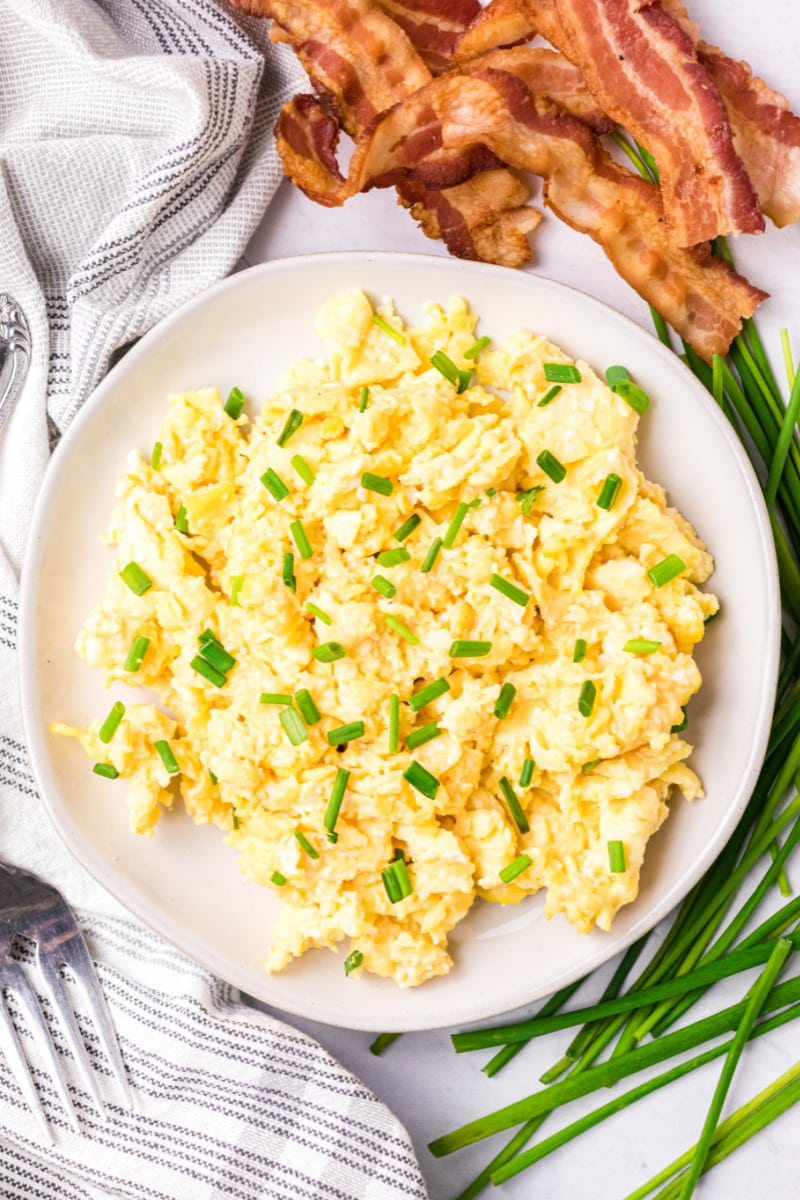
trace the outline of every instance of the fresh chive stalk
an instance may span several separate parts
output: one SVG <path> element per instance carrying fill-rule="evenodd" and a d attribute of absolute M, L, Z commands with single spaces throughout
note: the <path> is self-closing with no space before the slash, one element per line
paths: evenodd
<path fill-rule="evenodd" d="M 301 688 L 295 693 L 294 700 L 297 707 L 306 725 L 313 725 L 319 722 L 321 715 L 310 693 L 307 689 Z M 286 702 L 291 704 L 291 698 Z"/>
<path fill-rule="evenodd" d="M 390 479 L 370 472 L 364 472 L 361 477 L 361 486 L 367 490 L 388 497 L 392 496 L 394 489 L 394 484 Z"/>
<path fill-rule="evenodd" d="M 294 570 L 294 554 L 290 551 L 286 551 L 283 556 L 282 571 L 282 582 L 292 593 L 296 593 L 296 578 Z"/>
<path fill-rule="evenodd" d="M 228 674 L 235 664 L 237 660 L 215 640 L 207 640 L 201 643 L 200 655 L 222 674 Z"/>
<path fill-rule="evenodd" d="M 391 599 L 395 597 L 397 592 L 396 586 L 384 576 L 380 575 L 375 575 L 371 581 L 371 586 L 378 592 L 387 599 Z"/>
<path fill-rule="evenodd" d="M 92 769 L 95 774 L 102 777 L 110 779 L 117 779 L 119 776 L 119 771 L 111 764 L 100 762 L 96 762 Z"/>
<path fill-rule="evenodd" d="M 626 870 L 626 859 L 624 846 L 621 840 L 609 840 L 607 844 L 609 864 L 609 868 L 612 873 L 624 873 Z"/>
<path fill-rule="evenodd" d="M 442 544 L 445 549 L 450 549 L 454 544 L 470 506 L 464 502 L 459 502 L 449 524 L 442 541 Z"/>
<path fill-rule="evenodd" d="M 364 386 L 361 390 L 359 400 L 359 412 L 362 413 L 367 409 L 369 401 L 370 392 L 368 387 Z"/>
<path fill-rule="evenodd" d="M 297 746 L 308 740 L 308 735 L 303 721 L 298 712 L 293 707 L 287 707 L 281 710 L 279 717 L 281 724 L 288 739 L 293 746 Z"/>
<path fill-rule="evenodd" d="M 618 495 L 622 482 L 621 477 L 615 473 L 611 473 L 606 477 L 596 502 L 597 506 L 609 512 L 614 504 Z"/>
<path fill-rule="evenodd" d="M 152 587 L 153 582 L 141 566 L 134 561 L 130 561 L 119 573 L 120 577 L 123 581 L 137 596 L 141 596 Z"/>
<path fill-rule="evenodd" d="M 455 387 L 458 394 L 462 393 L 470 385 L 472 372 L 468 369 L 459 369 L 448 355 L 439 349 L 431 357 L 431 365 L 443 375 L 445 379 Z"/>
<path fill-rule="evenodd" d="M 528 833 L 530 828 L 527 818 L 508 778 L 504 775 L 500 781 L 499 785 L 505 801 L 514 822 L 520 833 Z"/>
<path fill-rule="evenodd" d="M 218 688 L 222 688 L 227 683 L 227 679 L 226 675 L 211 664 L 206 658 L 201 655 L 197 655 L 191 659 L 190 666 L 196 673 Z"/>
<path fill-rule="evenodd" d="M 434 800 L 440 785 L 440 781 L 418 762 L 414 759 L 409 766 L 403 773 L 403 778 L 413 787 L 428 799 Z"/>
<path fill-rule="evenodd" d="M 345 975 L 348 976 L 355 970 L 359 968 L 363 963 L 363 953 L 357 949 L 352 951 L 345 960 L 344 965 Z"/>
<path fill-rule="evenodd" d="M 289 528 L 290 533 L 298 551 L 302 559 L 306 560 L 312 557 L 313 551 L 305 529 L 301 520 L 297 519 L 290 523 Z"/>
<path fill-rule="evenodd" d="M 332 625 L 334 621 L 332 617 L 310 601 L 308 601 L 305 606 L 308 611 L 316 618 L 320 620 L 327 625 Z"/>
<path fill-rule="evenodd" d="M 158 471 L 160 468 L 163 450 L 163 446 L 160 441 L 156 441 L 154 444 L 151 455 L 151 469 Z"/>
<path fill-rule="evenodd" d="M 280 693 L 262 692 L 260 698 L 260 703 L 267 705 L 277 705 L 290 706 L 293 701 L 292 695 L 287 693 Z"/>
<path fill-rule="evenodd" d="M 580 370 L 573 364 L 551 363 L 543 363 L 543 369 L 545 378 L 548 382 L 565 384 L 576 383 L 580 383 L 582 378 Z"/>
<path fill-rule="evenodd" d="M 231 584 L 230 597 L 229 601 L 231 606 L 239 606 L 239 598 L 245 577 L 244 575 L 236 575 L 231 577 Z"/>
<path fill-rule="evenodd" d="M 585 639 L 580 638 L 575 641 L 572 661 L 577 664 L 581 662 L 585 659 L 587 651 L 587 644 Z"/>
<path fill-rule="evenodd" d="M 411 631 L 405 623 L 398 617 L 392 614 L 385 614 L 383 619 L 388 628 L 389 628 L 410 645 L 418 645 L 420 641 L 419 637 Z"/>
<path fill-rule="evenodd" d="M 528 855 L 521 854 L 499 871 L 499 876 L 503 883 L 510 884 L 532 865 L 532 861 Z"/>
<path fill-rule="evenodd" d="M 470 640 L 456 640 L 451 643 L 449 653 L 449 657 L 454 658 L 470 658 L 485 657 L 491 652 L 492 646 L 492 641 Z"/>
<path fill-rule="evenodd" d="M 535 502 L 540 494 L 545 490 L 543 485 L 537 485 L 529 489 L 517 492 L 515 495 L 515 500 L 519 505 L 524 515 L 530 516 Z"/>
<path fill-rule="evenodd" d="M 385 1033 L 378 1035 L 369 1047 L 370 1053 L 376 1056 L 378 1056 L 402 1035 L 399 1033 Z"/>
<path fill-rule="evenodd" d="M 537 403 L 537 407 L 546 407 L 562 392 L 563 388 L 561 384 L 554 384 Z"/>
<path fill-rule="evenodd" d="M 268 468 L 266 472 L 261 476 L 261 483 L 277 502 L 286 498 L 289 494 L 289 489 L 274 469 Z"/>
<path fill-rule="evenodd" d="M 412 513 L 393 534 L 394 538 L 399 542 L 404 542 L 414 531 L 421 523 L 421 517 L 416 513 Z"/>
<path fill-rule="evenodd" d="M 670 554 L 647 571 L 648 578 L 656 588 L 660 588 L 679 576 L 686 568 L 686 564 L 677 554 Z"/>
<path fill-rule="evenodd" d="M 176 774 L 180 772 L 180 767 L 169 744 L 166 740 L 157 740 L 154 745 L 163 765 L 169 774 Z"/>
<path fill-rule="evenodd" d="M 383 317 L 378 314 L 374 314 L 373 320 L 374 324 L 392 339 L 398 345 L 406 345 L 406 338 L 402 333 L 391 326 Z"/>
<path fill-rule="evenodd" d="M 578 700 L 578 710 L 586 719 L 592 715 L 596 697 L 596 686 L 592 680 L 585 680 L 581 687 Z"/>
<path fill-rule="evenodd" d="M 503 684 L 494 706 L 493 711 L 495 717 L 500 720 L 504 720 L 508 717 L 512 703 L 516 695 L 517 689 L 512 683 L 506 680 Z"/>
<path fill-rule="evenodd" d="M 323 824 L 330 834 L 334 832 L 350 775 L 350 771 L 343 768 L 338 768 L 333 787 L 324 815 Z"/>
<path fill-rule="evenodd" d="M 346 650 L 341 644 L 335 641 L 322 643 L 312 649 L 312 656 L 318 661 L 322 663 L 332 663 L 346 657 Z"/>
<path fill-rule="evenodd" d="M 365 733 L 365 726 L 363 721 L 354 721 L 330 730 L 326 735 L 329 745 L 334 746 L 345 744 L 363 737 Z"/>
<path fill-rule="evenodd" d="M 320 856 L 319 853 L 301 830 L 297 829 L 294 832 L 294 837 L 304 852 L 313 860 L 318 860 Z"/>
<path fill-rule="evenodd" d="M 566 468 L 549 450 L 545 449 L 537 456 L 536 462 L 545 474 L 556 484 L 560 483 L 566 477 Z"/>
<path fill-rule="evenodd" d="M 440 736 L 443 732 L 436 721 L 432 721 L 411 732 L 405 738 L 406 745 L 409 750 L 413 750 Z"/>
<path fill-rule="evenodd" d="M 271 881 L 275 886 L 284 887 L 287 881 L 284 875 L 276 870 L 271 874 Z"/>
<path fill-rule="evenodd" d="M 534 760 L 526 757 L 523 764 L 519 782 L 521 787 L 529 787 L 531 783 L 535 766 Z"/>
<path fill-rule="evenodd" d="M 430 572 L 435 563 L 443 544 L 441 538 L 436 537 L 433 541 L 424 559 L 420 569 L 424 573 Z"/>
<path fill-rule="evenodd" d="M 384 568 L 390 568 L 410 560 L 411 555 L 407 548 L 403 546 L 380 552 L 377 557 L 377 561 L 380 566 Z"/>
<path fill-rule="evenodd" d="M 399 697 L 396 693 L 392 693 L 390 697 L 389 710 L 389 753 L 394 754 L 398 753 L 399 747 Z"/>
<path fill-rule="evenodd" d="M 627 641 L 623 647 L 623 651 L 631 654 L 640 655 L 648 655 L 657 651 L 663 645 L 660 641 L 638 638 L 634 638 Z"/>
<path fill-rule="evenodd" d="M 485 335 L 478 339 L 464 352 L 463 357 L 468 360 L 472 360 L 476 358 L 480 352 L 490 344 L 490 338 Z"/>

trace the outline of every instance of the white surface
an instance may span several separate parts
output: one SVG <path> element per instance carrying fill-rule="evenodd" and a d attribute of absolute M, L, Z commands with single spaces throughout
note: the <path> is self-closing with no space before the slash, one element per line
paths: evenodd
<path fill-rule="evenodd" d="M 106 888 L 146 922 L 217 974 L 263 1000 L 300 1015 L 354 1028 L 427 1029 L 491 1017 L 545 995 L 583 975 L 638 938 L 668 913 L 711 864 L 735 825 L 756 779 L 769 728 L 778 658 L 778 592 L 766 512 L 748 459 L 718 408 L 677 358 L 634 324 L 581 293 L 533 276 L 438 257 L 358 254 L 294 258 L 236 274 L 162 322 L 125 357 L 80 411 L 47 475 L 33 521 L 25 567 L 20 629 L 22 704 L 34 772 L 55 823 L 77 857 Z M 706 800 L 691 806 L 673 799 L 669 822 L 649 846 L 638 900 L 621 911 L 611 932 L 580 936 L 561 918 L 545 921 L 542 896 L 511 909 L 478 902 L 450 938 L 457 970 L 408 993 L 370 975 L 349 981 L 341 967 L 348 946 L 338 954 L 310 953 L 280 975 L 265 975 L 261 966 L 280 901 L 237 875 L 232 854 L 214 828 L 196 828 L 180 810 L 162 818 L 153 840 L 130 837 L 123 783 L 114 785 L 89 773 L 79 743 L 48 732 L 58 719 L 81 726 L 110 705 L 100 674 L 80 665 L 73 650 L 76 634 L 100 595 L 115 556 L 99 544 L 114 502 L 115 485 L 133 446 L 147 454 L 160 427 L 167 393 L 215 383 L 224 396 L 235 383 L 250 397 L 264 398 L 292 361 L 322 351 L 313 332 L 313 314 L 335 291 L 359 286 L 375 297 L 389 293 L 408 319 L 416 319 L 424 302 L 461 293 L 481 315 L 481 329 L 510 333 L 520 320 L 598 368 L 622 361 L 651 395 L 651 409 L 640 425 L 639 460 L 647 476 L 660 482 L 713 549 L 717 564 L 712 583 L 724 610 L 697 654 L 706 683 L 690 712 L 693 762 L 706 787 Z M 705 506 L 708 487 L 726 499 L 724 506 Z M 112 696 L 130 703 L 131 689 L 117 685 Z M 742 674 L 752 682 L 746 690 L 737 688 Z M 207 888 L 207 880 L 225 882 L 221 890 Z"/>
<path fill-rule="evenodd" d="M 298 1021 L 364 1079 L 404 1120 L 416 1144 L 432 1200 L 452 1200 L 502 1143 L 503 1136 L 443 1160 L 434 1160 L 425 1149 L 428 1139 L 536 1089 L 538 1073 L 560 1055 L 570 1038 L 565 1033 L 529 1047 L 493 1081 L 479 1073 L 484 1054 L 455 1056 L 444 1032 L 408 1035 L 377 1060 L 368 1053 L 369 1036 Z M 713 1063 L 598 1127 L 503 1187 L 496 1196 L 516 1200 L 618 1200 L 696 1140 L 720 1068 Z M 328 249 L 375 248 L 442 253 L 439 244 L 424 239 L 388 192 L 359 197 L 340 210 L 321 210 L 284 184 L 248 251 L 249 262 Z M 796 68 L 796 49 L 800 41 L 800 11 L 795 0 L 778 0 L 756 7 L 741 0 L 694 0 L 689 8 L 709 41 L 720 43 L 730 54 L 746 58 L 789 98 L 795 111 L 800 111 L 800 80 Z M 793 1200 L 800 1192 L 800 1167 L 797 1156 L 798 1115 L 795 1109 L 741 1149 L 702 1182 L 696 1195 L 705 1200 Z M 796 288 L 800 254 L 800 226 L 778 231 L 770 227 L 761 238 L 741 239 L 733 247 L 741 269 L 773 295 L 759 311 L 758 322 L 776 367 L 780 365 L 777 330 L 786 325 L 793 333 L 796 356 L 800 348 L 800 297 Z M 646 307 L 616 276 L 599 249 L 548 214 L 536 236 L 534 271 L 570 283 L 601 298 L 650 328 Z M 800 1022 L 773 1033 L 745 1051 L 726 1109 L 729 1113 L 800 1057 Z M 714 1009 L 739 1000 L 750 976 L 714 987 Z M 548 1122 L 544 1131 L 554 1130 L 593 1105 L 581 1101 Z M 605 968 L 585 989 L 587 997 L 599 994 L 611 968 Z M 795 892 L 800 888 L 800 862 L 789 871 Z"/>

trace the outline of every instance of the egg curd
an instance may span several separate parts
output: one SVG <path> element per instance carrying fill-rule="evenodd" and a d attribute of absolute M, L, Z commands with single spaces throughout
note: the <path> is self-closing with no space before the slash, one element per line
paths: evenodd
<path fill-rule="evenodd" d="M 421 327 L 407 329 L 390 303 L 375 310 L 361 291 L 329 300 L 317 316 L 316 331 L 329 350 L 324 361 L 300 361 L 288 372 L 251 425 L 235 391 L 224 406 L 216 389 L 173 395 L 152 459 L 131 455 L 107 538 L 118 554 L 103 598 L 79 636 L 78 651 L 109 680 L 152 687 L 161 704 L 117 703 L 110 716 L 76 733 L 100 774 L 124 778 L 133 831 L 148 835 L 178 794 L 196 822 L 215 822 L 238 853 L 244 874 L 281 897 L 265 968 L 277 972 L 311 948 L 346 944 L 348 974 L 366 970 L 411 987 L 449 970 L 448 933 L 478 899 L 511 904 L 545 888 L 547 916 L 562 913 L 577 930 L 609 929 L 616 910 L 635 898 L 647 841 L 665 820 L 673 787 L 690 800 L 703 792 L 687 760 L 684 707 L 702 682 L 691 653 L 718 601 L 698 588 L 714 565 L 694 531 L 636 466 L 636 428 L 647 397 L 623 379 L 617 394 L 588 366 L 532 332 L 516 331 L 499 343 L 475 342 L 476 319 L 462 299 L 428 307 Z"/>

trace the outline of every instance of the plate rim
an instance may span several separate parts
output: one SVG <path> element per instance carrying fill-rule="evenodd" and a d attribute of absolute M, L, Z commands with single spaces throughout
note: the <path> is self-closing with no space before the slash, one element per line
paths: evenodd
<path fill-rule="evenodd" d="M 71 828 L 67 807 L 56 787 L 54 797 L 46 785 L 47 731 L 34 720 L 40 691 L 37 680 L 35 602 L 52 495 L 68 468 L 72 446 L 121 378 L 148 356 L 152 345 L 166 338 L 198 309 L 216 305 L 225 294 L 241 286 L 242 279 L 305 270 L 330 259 L 360 262 L 413 263 L 432 271 L 454 267 L 450 257 L 398 251 L 341 250 L 292 255 L 257 264 L 227 276 L 189 299 L 145 333 L 96 386 L 69 425 L 48 464 L 34 508 L 25 549 L 20 583 L 17 670 L 23 731 L 36 785 L 48 816 L 63 844 L 78 864 L 132 916 L 196 963 L 260 1001 L 289 1014 L 342 1028 L 374 1031 L 385 1026 L 356 1021 L 347 1023 L 313 1004 L 307 1007 L 268 995 L 271 976 L 264 972 L 265 990 L 261 995 L 243 986 L 218 955 L 196 945 L 194 936 L 146 900 L 127 897 L 127 879 L 96 853 L 79 829 Z M 768 569 L 764 582 L 767 607 L 772 613 L 765 666 L 761 676 L 763 697 L 748 760 L 723 823 L 687 874 L 649 911 L 642 926 L 635 925 L 607 951 L 599 945 L 580 968 L 566 968 L 547 984 L 547 990 L 532 988 L 526 998 L 515 997 L 510 1007 L 472 1005 L 473 1017 L 458 1015 L 426 1021 L 412 1018 L 403 1028 L 409 1032 L 486 1022 L 550 994 L 602 966 L 669 915 L 718 857 L 730 838 L 747 803 L 766 752 L 779 671 L 781 606 L 776 554 L 765 501 L 753 467 L 739 438 L 700 382 L 671 349 L 638 322 L 588 292 L 529 270 L 514 274 L 547 292 L 561 293 L 608 314 L 623 325 L 634 339 L 646 339 L 648 350 L 670 366 L 685 371 L 684 382 L 704 407 L 737 461 L 745 478 Z M 507 277 L 507 268 L 479 262 L 460 264 L 474 273 Z"/>

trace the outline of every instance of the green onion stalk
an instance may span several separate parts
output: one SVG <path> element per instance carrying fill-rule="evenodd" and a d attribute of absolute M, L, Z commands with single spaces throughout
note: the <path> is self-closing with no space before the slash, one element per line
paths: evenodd
<path fill-rule="evenodd" d="M 800 371 L 794 364 L 788 332 L 781 331 L 781 348 L 787 383 L 781 388 L 753 319 L 747 320 L 725 359 L 717 356 L 709 367 L 685 341 L 678 350 L 664 318 L 650 309 L 658 338 L 677 353 L 708 391 L 741 438 L 763 487 L 774 540 L 783 602 L 782 658 L 773 723 L 764 764 L 742 817 L 718 859 L 684 899 L 663 940 L 636 975 L 632 974 L 648 938 L 628 949 L 598 1003 L 563 1011 L 582 981 L 561 989 L 529 1020 L 453 1036 L 457 1051 L 492 1047 L 496 1051 L 482 1070 L 493 1077 L 534 1038 L 577 1024 L 577 1033 L 564 1053 L 542 1077 L 544 1088 L 433 1141 L 430 1149 L 439 1157 L 507 1129 L 515 1133 L 456 1200 L 474 1200 L 486 1187 L 517 1175 L 581 1134 L 654 1091 L 720 1057 L 724 1063 L 698 1143 L 629 1195 L 625 1200 L 689 1200 L 700 1177 L 800 1100 L 800 1062 L 721 1123 L 722 1106 L 737 1064 L 750 1041 L 800 1018 L 800 974 L 778 983 L 779 972 L 792 966 L 800 940 L 800 898 L 791 898 L 785 868 L 800 840 L 800 586 L 800 448 L 796 428 L 800 411 Z M 618 1084 L 630 1074 L 673 1059 L 668 1068 L 525 1149 L 548 1117 L 569 1101 Z M 737 1003 L 673 1030 L 672 1026 L 724 978 L 735 979 L 758 964 L 762 974 Z M 648 152 L 619 133 L 612 137 L 644 177 L 658 184 L 658 172 Z M 744 936 L 766 900 L 780 893 L 788 901 Z M 731 253 L 724 239 L 716 239 L 713 251 L 732 265 Z M 608 508 L 614 500 L 613 482 L 604 491 Z M 714 1040 L 715 1044 L 690 1058 L 688 1052 Z M 458 644 L 456 654 L 476 652 Z M 716 1043 L 725 1032 L 734 1035 L 729 1041 Z"/>

